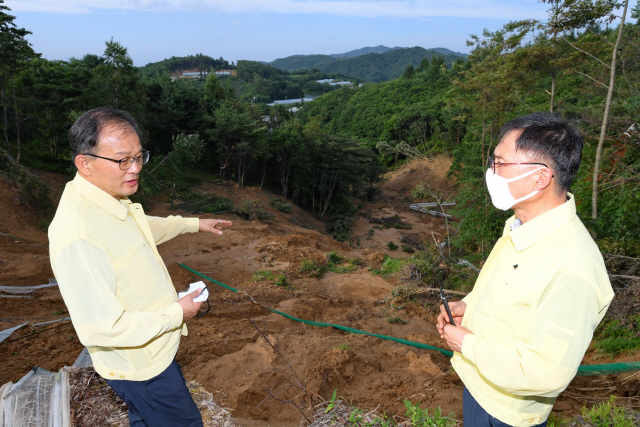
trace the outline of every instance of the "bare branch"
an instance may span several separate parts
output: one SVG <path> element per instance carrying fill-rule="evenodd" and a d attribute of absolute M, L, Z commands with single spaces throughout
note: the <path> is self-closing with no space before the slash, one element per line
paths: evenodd
<path fill-rule="evenodd" d="M 591 57 L 606 67 L 610 69 L 611 69 L 611 66 L 605 63 L 604 62 L 593 55 L 579 48 L 570 42 L 564 37 L 561 37 L 563 40 L 577 50 Z"/>
<path fill-rule="evenodd" d="M 588 75 L 578 71 L 575 72 L 579 74 L 580 74 L 590 79 L 596 83 L 601 85 L 608 89 L 609 87 L 609 86 L 596 80 Z"/>

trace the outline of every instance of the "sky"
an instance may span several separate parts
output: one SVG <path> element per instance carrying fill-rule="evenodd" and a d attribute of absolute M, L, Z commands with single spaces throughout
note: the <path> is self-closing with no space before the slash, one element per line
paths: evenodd
<path fill-rule="evenodd" d="M 295 54 L 329 54 L 342 53 L 368 46 L 407 47 L 420 46 L 426 48 L 443 47 L 461 53 L 470 52 L 466 42 L 470 34 L 480 35 L 484 29 L 496 31 L 511 20 L 532 19 L 546 20 L 547 6 L 535 0 L 5 0 L 4 5 L 10 8 L 16 24 L 32 32 L 28 38 L 34 49 L 48 59 L 66 60 L 72 57 L 80 58 L 88 53 L 102 55 L 107 40 L 113 39 L 126 47 L 136 67 L 175 56 L 184 56 L 199 53 L 236 62 L 242 59 L 268 62 Z M 639 0 L 631 0 L 632 6 Z"/>

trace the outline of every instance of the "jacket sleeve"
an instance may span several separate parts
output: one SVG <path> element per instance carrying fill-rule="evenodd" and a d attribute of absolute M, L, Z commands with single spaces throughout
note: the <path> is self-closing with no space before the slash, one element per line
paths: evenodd
<path fill-rule="evenodd" d="M 516 345 L 509 345 L 471 335 L 465 336 L 462 347 L 462 355 L 476 366 L 481 375 L 501 389 L 512 394 L 525 396 L 534 395 L 545 397 L 554 397 L 564 390 L 575 375 L 582 359 L 590 343 L 595 329 L 600 320 L 599 311 L 603 309 L 595 285 L 580 277 L 559 272 L 551 281 L 533 312 L 526 329 L 524 343 Z"/>
<path fill-rule="evenodd" d="M 184 218 L 180 216 L 170 216 L 165 218 L 150 216 L 146 217 L 156 245 L 163 243 L 183 233 L 194 233 L 199 231 L 199 218 Z"/>
<path fill-rule="evenodd" d="M 162 308 L 127 312 L 116 296 L 116 276 L 111 261 L 105 252 L 87 239 L 78 239 L 67 244 L 54 254 L 52 253 L 51 263 L 62 295 L 69 312 L 74 327 L 82 344 L 88 347 L 94 346 L 109 347 L 135 347 L 144 345 L 167 331 L 180 327 L 183 320 L 182 307 L 176 302 Z"/>

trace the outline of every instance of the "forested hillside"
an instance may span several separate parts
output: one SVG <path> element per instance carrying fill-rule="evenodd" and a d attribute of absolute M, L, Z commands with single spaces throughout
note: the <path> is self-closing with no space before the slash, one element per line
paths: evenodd
<path fill-rule="evenodd" d="M 231 64 L 223 58 L 215 59 L 202 54 L 197 54 L 184 57 L 172 57 L 159 62 L 148 64 L 140 69 L 142 76 L 152 77 L 178 71 L 189 70 L 208 71 L 236 69 L 235 65 L 232 62 Z"/>
<path fill-rule="evenodd" d="M 294 56 L 276 60 L 270 64 L 275 67 L 291 71 L 315 68 L 328 73 L 340 73 L 371 82 L 378 82 L 385 81 L 400 77 L 404 69 L 409 65 L 418 66 L 425 57 L 429 59 L 436 55 L 444 56 L 444 63 L 448 66 L 463 57 L 459 54 L 452 53 L 444 53 L 434 50 L 426 49 L 419 47 L 412 48 L 399 48 L 389 49 L 381 53 L 371 53 L 350 57 L 336 58 L 326 55 Z"/>
<path fill-rule="evenodd" d="M 576 193 L 580 215 L 602 245 L 608 250 L 640 256 L 640 227 L 635 219 L 640 211 L 640 138 L 638 131 L 640 120 L 640 27 L 636 21 L 640 13 L 638 6 L 629 13 L 632 19 L 622 27 L 606 25 L 611 9 L 577 11 L 568 3 L 552 6 L 549 23 L 528 20 L 510 23 L 502 29 L 471 38 L 472 51 L 467 62 L 448 67 L 438 58 L 405 68 L 402 78 L 383 83 L 367 84 L 355 90 L 342 90 L 325 95 L 306 105 L 299 114 L 303 121 L 317 123 L 328 132 L 360 138 L 370 147 L 376 147 L 383 163 L 390 164 L 397 159 L 412 157 L 430 157 L 437 153 L 450 153 L 453 161 L 451 172 L 459 184 L 457 216 L 464 219 L 458 229 L 455 241 L 467 250 L 487 250 L 496 239 L 508 214 L 492 209 L 482 176 L 497 142 L 499 127 L 511 118 L 537 111 L 551 111 L 563 115 L 581 129 L 587 140 L 581 169 L 572 189 Z M 601 132 L 611 77 L 613 47 L 618 39 L 617 70 L 613 83 L 606 132 Z"/>
<path fill-rule="evenodd" d="M 302 69 L 309 69 L 318 68 L 321 66 L 335 62 L 337 59 L 333 56 L 317 54 L 318 55 L 296 55 L 274 60 L 269 65 L 283 70 L 294 71 Z"/>
<path fill-rule="evenodd" d="M 179 193 L 187 191 L 199 174 L 211 174 L 243 184 L 267 185 L 322 217 L 340 220 L 342 236 L 349 231 L 349 217 L 354 211 L 353 195 L 372 194 L 381 169 L 409 157 L 429 157 L 441 152 L 452 159 L 451 175 L 457 179 L 459 225 L 453 241 L 461 252 L 485 251 L 496 238 L 505 215 L 491 207 L 482 177 L 502 124 L 513 117 L 536 111 L 554 111 L 572 120 L 588 138 L 582 168 L 573 188 L 579 201 L 579 213 L 601 245 L 613 245 L 618 252 L 637 256 L 640 231 L 636 217 L 640 209 L 638 128 L 640 105 L 640 83 L 638 7 L 629 11 L 625 25 L 611 18 L 611 9 L 574 10 L 571 2 L 551 5 L 548 22 L 525 20 L 511 23 L 499 30 L 471 37 L 472 52 L 466 61 L 435 55 L 394 70 L 401 78 L 332 91 L 307 104 L 295 116 L 281 105 L 268 110 L 263 103 L 278 98 L 295 98 L 310 92 L 319 94 L 336 88 L 317 84 L 315 80 L 342 76 L 315 70 L 294 73 L 251 61 L 238 61 L 237 77 L 209 78 L 205 81 L 171 80 L 167 72 L 183 67 L 225 67 L 232 64 L 200 55 L 164 61 L 141 70 L 134 67 L 125 47 L 112 40 L 107 42 L 103 56 L 90 55 L 67 61 L 52 61 L 40 58 L 25 39 L 28 30 L 13 28 L 11 49 L 2 49 L 3 155 L 2 170 L 20 179 L 27 179 L 19 165 L 47 169 L 70 170 L 66 134 L 70 124 L 85 110 L 107 104 L 130 111 L 143 127 L 147 136 L 145 145 L 154 155 L 144 181 L 145 195 L 168 194 L 167 187 L 175 182 Z M 417 58 L 424 53 L 419 47 L 362 55 L 336 64 L 360 64 L 357 72 L 382 76 L 402 61 L 389 61 L 387 68 L 372 65 L 382 56 Z M 613 47 L 616 43 L 615 72 L 612 77 Z M 605 109 L 607 113 L 605 132 L 601 133 Z"/>

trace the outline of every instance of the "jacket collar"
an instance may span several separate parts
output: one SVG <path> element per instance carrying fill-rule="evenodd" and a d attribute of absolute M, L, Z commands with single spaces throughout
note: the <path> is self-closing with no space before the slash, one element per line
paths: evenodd
<path fill-rule="evenodd" d="M 570 222 L 576 215 L 576 211 L 575 198 L 573 194 L 567 193 L 569 199 L 568 201 L 512 230 L 509 226 L 515 221 L 515 215 L 507 220 L 503 236 L 510 236 L 514 246 L 518 252 L 522 251 L 542 240 Z"/>
<path fill-rule="evenodd" d="M 131 203 L 129 199 L 126 198 L 119 201 L 109 194 L 88 181 L 77 172 L 74 179 L 71 183 L 80 194 L 99 207 L 122 221 L 126 220 L 128 209 L 127 205 Z"/>

